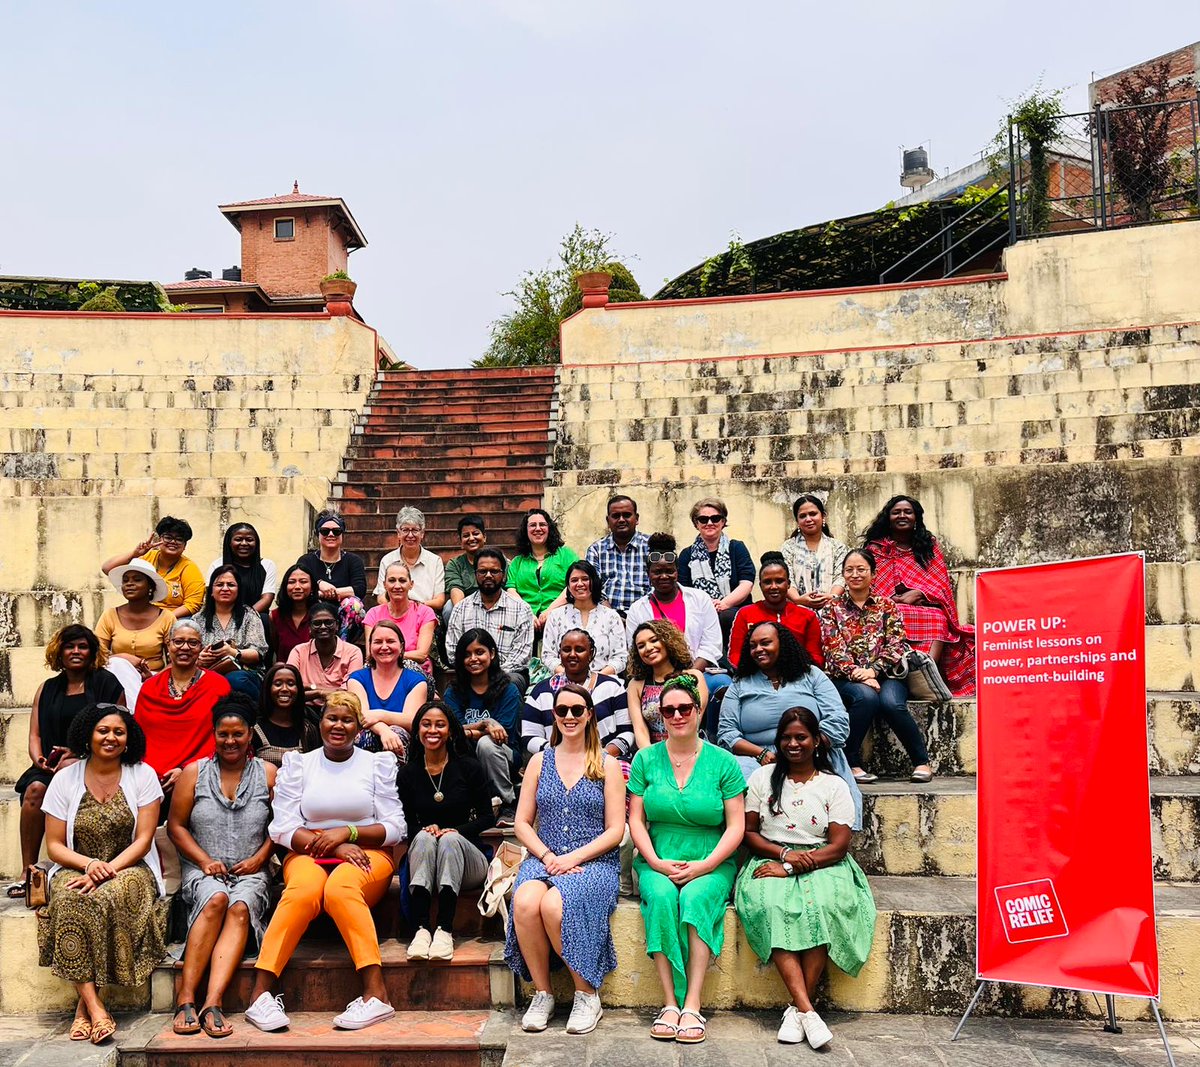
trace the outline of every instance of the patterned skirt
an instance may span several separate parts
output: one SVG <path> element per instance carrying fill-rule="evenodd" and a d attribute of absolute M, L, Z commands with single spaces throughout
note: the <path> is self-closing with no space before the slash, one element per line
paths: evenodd
<path fill-rule="evenodd" d="M 773 948 L 797 951 L 828 945 L 830 960 L 850 976 L 856 976 L 866 961 L 874 937 L 876 908 L 866 877 L 852 857 L 846 856 L 840 863 L 797 876 L 754 879 L 753 872 L 769 860 L 754 858 L 741 870 L 735 889 L 735 906 L 752 949 L 763 962 L 768 962 Z"/>

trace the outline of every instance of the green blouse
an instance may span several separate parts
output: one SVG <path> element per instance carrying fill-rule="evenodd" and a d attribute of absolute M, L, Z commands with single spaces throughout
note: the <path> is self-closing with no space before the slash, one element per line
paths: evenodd
<path fill-rule="evenodd" d="M 565 589 L 567 572 L 571 565 L 581 558 L 573 550 L 564 545 L 543 560 L 540 565 L 531 555 L 517 555 L 508 563 L 507 584 L 530 608 L 536 616 L 545 611 Z"/>

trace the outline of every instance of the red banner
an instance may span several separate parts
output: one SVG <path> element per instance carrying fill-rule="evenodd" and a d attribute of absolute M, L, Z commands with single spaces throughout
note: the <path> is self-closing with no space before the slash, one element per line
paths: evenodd
<path fill-rule="evenodd" d="M 1144 561 L 1139 553 L 981 572 L 976 579 L 978 722 L 978 825 L 977 970 L 982 979 L 1136 996 L 1158 997 L 1159 981 L 1153 890 L 1145 681 Z"/>

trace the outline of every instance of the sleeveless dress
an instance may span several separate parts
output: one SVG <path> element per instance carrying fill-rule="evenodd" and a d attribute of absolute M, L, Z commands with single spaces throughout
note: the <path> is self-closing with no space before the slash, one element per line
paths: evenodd
<path fill-rule="evenodd" d="M 379 709 L 402 714 L 407 696 L 414 687 L 428 680 L 424 672 L 414 665 L 413 667 L 404 666 L 393 689 L 386 699 L 381 698 L 375 689 L 372 670 L 369 666 L 351 673 L 350 679 L 358 681 L 363 687 L 368 698 L 368 707 L 362 710 Z M 383 751 L 382 741 L 374 731 L 364 727 L 356 737 L 356 746 L 374 754 Z M 398 762 L 402 765 L 407 763 L 410 736 L 408 731 L 398 726 L 389 727 L 402 743 L 402 751 L 396 754 Z"/>
<path fill-rule="evenodd" d="M 585 864 L 582 873 L 552 876 L 535 856 L 529 856 L 520 866 L 514 892 L 526 881 L 539 880 L 557 888 L 563 899 L 562 941 L 564 962 L 596 990 L 607 974 L 616 969 L 617 961 L 609 923 L 617 902 L 619 878 L 619 849 L 615 848 Z M 557 770 L 554 747 L 543 749 L 543 760 L 536 794 L 539 837 L 557 856 L 565 854 L 594 840 L 605 831 L 604 782 L 582 777 L 568 792 Z M 531 979 L 517 940 L 514 922 L 510 913 L 504 959 L 511 969 L 527 981 Z"/>
<path fill-rule="evenodd" d="M 165 955 L 165 935 L 170 899 L 159 895 L 154 874 L 144 861 L 122 870 L 87 896 L 65 887 L 80 874 L 75 870 L 62 869 L 52 878 L 50 905 L 37 911 L 40 964 L 64 980 L 77 983 L 94 981 L 98 985 L 137 986 L 146 980 Z M 127 848 L 133 839 L 137 815 L 130 808 L 123 791 L 119 788 L 113 796 L 102 804 L 86 790 L 75 816 L 73 846 L 78 853 L 109 862 Z"/>
<path fill-rule="evenodd" d="M 253 854 L 266 840 L 271 814 L 269 791 L 263 761 L 256 758 L 248 759 L 232 803 L 221 791 L 219 763 L 214 757 L 200 762 L 189 829 L 198 844 L 215 860 L 223 862 L 229 867 Z M 182 874 L 181 893 L 188 910 L 189 929 L 214 895 L 226 894 L 230 906 L 240 902 L 247 907 L 256 942 L 260 942 L 265 927 L 264 918 L 270 904 L 270 879 L 268 863 L 255 874 L 235 876 L 230 885 L 214 876 L 204 875 L 198 867 L 181 856 Z"/>
<path fill-rule="evenodd" d="M 651 743 L 657 743 L 665 740 L 666 736 L 665 726 L 660 709 L 662 689 L 665 683 L 649 681 L 644 683 L 641 698 L 642 715 L 648 727 Z"/>

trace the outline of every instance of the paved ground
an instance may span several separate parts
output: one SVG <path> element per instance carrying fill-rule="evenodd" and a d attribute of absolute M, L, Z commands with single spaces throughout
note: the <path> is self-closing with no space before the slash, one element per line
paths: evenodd
<path fill-rule="evenodd" d="M 650 1014 L 616 1010 L 607 1012 L 598 1029 L 583 1040 L 564 1034 L 565 1018 L 557 1018 L 543 1035 L 525 1035 L 517 1029 L 510 1040 L 503 1067 L 639 1067 L 650 1064 L 660 1067 L 795 1067 L 806 1063 L 853 1064 L 868 1067 L 1156 1067 L 1168 1062 L 1155 1026 L 1125 1023 L 1122 1035 L 1104 1034 L 1098 1025 L 973 1018 L 956 1043 L 949 1040 L 957 1020 L 938 1017 L 871 1015 L 827 1015 L 835 1039 L 829 1049 L 814 1053 L 807 1045 L 785 1046 L 775 1041 L 778 1017 L 743 1013 L 711 1013 L 708 1039 L 703 1045 L 686 1047 L 649 1039 Z M 1200 1026 L 1178 1025 L 1169 1028 L 1178 1067 L 1200 1067 Z"/>

